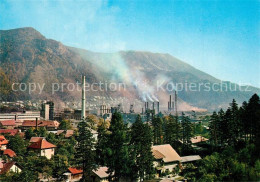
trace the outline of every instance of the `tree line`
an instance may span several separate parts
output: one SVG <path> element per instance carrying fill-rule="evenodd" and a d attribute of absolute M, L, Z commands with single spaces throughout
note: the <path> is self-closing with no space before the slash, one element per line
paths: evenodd
<path fill-rule="evenodd" d="M 259 147 L 260 138 L 260 102 L 258 94 L 254 94 L 249 100 L 248 102 L 244 102 L 240 108 L 234 99 L 231 104 L 230 102 L 230 107 L 224 112 L 222 108 L 219 112 L 214 112 L 211 116 L 209 128 L 210 128 L 210 138 L 213 145 L 217 148 L 222 148 L 226 146 L 233 146 L 233 147 L 243 141 L 249 142 L 254 144 Z"/>
<path fill-rule="evenodd" d="M 212 147 L 211 150 L 212 154 L 193 164 L 189 164 L 182 170 L 181 175 L 190 181 L 208 182 L 209 181 L 259 181 L 260 177 L 260 155 L 259 151 L 260 117 L 260 100 L 258 95 L 254 94 L 249 100 L 248 102 L 244 102 L 240 108 L 234 99 L 231 103 L 229 107 L 225 112 L 222 108 L 217 112 L 212 113 L 209 126 L 210 132 L 210 142 Z"/>
<path fill-rule="evenodd" d="M 143 123 L 139 114 L 137 117 L 135 122 L 129 129 L 125 123 L 124 125 L 123 119 L 120 113 L 114 113 L 111 120 L 109 128 L 106 128 L 103 122 L 98 128 L 98 133 L 97 142 L 95 143 L 93 139 L 93 135 L 91 132 L 91 121 L 81 122 L 78 127 L 78 135 L 77 139 L 78 143 L 76 150 L 77 166 L 83 169 L 83 176 L 82 181 L 89 181 L 89 177 L 92 171 L 97 169 L 98 166 L 107 166 L 110 176 L 110 180 L 117 181 L 135 181 L 138 179 L 142 181 L 153 178 L 154 174 L 153 162 L 154 160 L 151 149 L 152 145 L 152 132 L 148 124 Z"/>

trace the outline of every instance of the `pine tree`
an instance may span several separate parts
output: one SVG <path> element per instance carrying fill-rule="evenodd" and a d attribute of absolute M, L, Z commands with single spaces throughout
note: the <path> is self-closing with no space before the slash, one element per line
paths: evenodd
<path fill-rule="evenodd" d="M 163 143 L 163 122 L 161 118 L 159 117 L 154 117 L 152 121 L 153 131 L 153 141 L 155 145 L 158 145 Z"/>
<path fill-rule="evenodd" d="M 96 169 L 95 156 L 95 149 L 94 151 L 95 143 L 95 139 L 93 138 L 93 134 L 91 133 L 91 129 L 88 122 L 85 122 L 83 121 L 78 124 L 78 132 L 77 141 L 78 143 L 76 147 L 76 156 L 75 154 L 76 164 L 77 166 L 83 169 L 83 176 L 81 180 L 84 181 L 88 181 L 92 171 Z"/>
<path fill-rule="evenodd" d="M 135 163 L 132 169 L 134 174 L 138 175 L 135 177 L 142 181 L 145 179 L 149 179 L 153 173 L 154 172 L 153 167 L 153 162 L 154 158 L 151 151 L 152 143 L 152 133 L 150 128 L 147 124 L 143 124 L 140 115 L 138 115 L 135 122 L 132 126 L 131 129 L 131 139 L 130 143 L 132 146 L 133 151 L 130 152 L 134 155 L 133 157 L 133 161 L 134 159 Z"/>
<path fill-rule="evenodd" d="M 258 95 L 256 94 L 254 94 L 250 99 L 248 103 L 247 110 L 249 125 L 249 133 L 250 141 L 254 142 L 255 143 L 259 142 L 260 128 L 260 100 Z"/>
<path fill-rule="evenodd" d="M 102 166 L 106 166 L 107 158 L 106 152 L 107 148 L 108 136 L 107 129 L 105 128 L 105 124 L 103 121 L 100 126 L 99 125 L 97 132 L 98 130 L 98 135 L 96 149 L 96 158 L 98 165 Z"/>
<path fill-rule="evenodd" d="M 241 132 L 242 138 L 244 138 L 247 142 L 248 140 L 249 127 L 248 122 L 249 124 L 248 119 L 248 112 L 247 114 L 248 110 L 247 112 L 248 103 L 246 102 L 247 101 L 243 102 L 241 107 L 240 108 L 240 112 L 241 128 Z"/>
<path fill-rule="evenodd" d="M 24 156 L 25 152 L 26 154 L 26 149 L 25 140 L 18 134 L 14 135 L 16 136 L 11 136 L 8 143 L 8 148 L 12 149 L 17 155 L 18 156 Z"/>
<path fill-rule="evenodd" d="M 25 133 L 25 138 L 28 140 L 30 140 L 31 137 L 35 137 L 36 135 L 36 134 L 33 129 L 34 128 L 30 128 L 26 130 Z"/>
<path fill-rule="evenodd" d="M 177 118 L 172 115 L 169 115 L 168 119 L 165 121 L 166 125 L 165 130 L 165 134 L 164 143 L 170 144 L 174 149 L 178 149 L 177 148 L 180 137 L 180 125 L 177 119 Z"/>
<path fill-rule="evenodd" d="M 220 134 L 219 128 L 220 122 L 218 114 L 214 111 L 212 115 L 211 115 L 209 127 L 210 131 L 210 138 L 212 142 L 213 142 L 215 147 L 219 146 L 218 145 Z"/>
<path fill-rule="evenodd" d="M 241 129 L 240 123 L 239 110 L 238 105 L 235 100 L 236 99 L 233 99 L 231 105 L 230 103 L 231 118 L 229 127 L 231 135 L 231 139 L 233 146 L 237 141 L 237 140 L 239 137 L 240 127 Z"/>
<path fill-rule="evenodd" d="M 233 128 L 232 123 L 233 125 L 232 120 L 232 113 L 230 108 L 228 108 L 225 113 L 224 118 L 224 124 L 223 129 L 225 145 L 226 143 L 230 145 L 234 144 L 232 143 L 233 141 L 233 135 L 232 130 L 233 132 L 232 126 Z"/>
<path fill-rule="evenodd" d="M 181 123 L 182 129 L 182 143 L 183 141 L 182 150 L 183 155 L 184 153 L 188 153 L 191 149 L 191 142 L 192 132 L 193 130 L 191 122 L 189 117 L 185 116 L 184 112 L 183 114 L 182 112 L 182 119 Z"/>
<path fill-rule="evenodd" d="M 225 120 L 225 111 L 224 113 L 223 109 L 219 109 L 221 110 L 218 112 L 219 121 L 219 125 L 220 141 L 220 145 L 223 146 L 226 141 L 227 135 L 226 136 L 227 132 L 228 128 L 227 129 L 227 124 Z"/>
<path fill-rule="evenodd" d="M 129 151 L 129 137 L 127 133 L 127 128 L 123 121 L 121 114 L 117 112 L 112 115 L 110 126 L 108 130 L 110 133 L 108 137 L 107 148 L 108 146 L 107 152 L 108 150 L 108 161 L 107 159 L 108 172 L 110 173 L 110 177 L 113 173 L 115 175 L 113 176 L 115 181 L 123 181 L 121 180 L 128 181 L 126 180 L 130 178 L 130 166 L 132 166 L 133 161 L 130 160 Z"/>

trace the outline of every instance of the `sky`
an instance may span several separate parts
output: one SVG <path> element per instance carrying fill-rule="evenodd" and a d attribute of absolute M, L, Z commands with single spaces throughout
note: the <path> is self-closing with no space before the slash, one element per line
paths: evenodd
<path fill-rule="evenodd" d="M 210 1 L 203 0 L 199 1 L 195 0 L 172 0 L 170 1 L 164 0 L 50 0 L 0 0 L 0 30 L 4 30 L 23 27 L 32 27 L 39 31 L 47 38 L 54 39 L 70 46 L 101 52 L 113 52 L 123 50 L 134 50 L 147 51 L 161 53 L 168 53 L 213 76 L 221 80 L 230 81 L 240 84 L 247 84 L 260 87 L 260 1 L 243 0 L 243 1 L 234 0 L 226 1 L 222 0 Z"/>

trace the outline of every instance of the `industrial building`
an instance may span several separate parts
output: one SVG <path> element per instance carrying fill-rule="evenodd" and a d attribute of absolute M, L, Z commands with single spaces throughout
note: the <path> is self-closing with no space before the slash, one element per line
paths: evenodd
<path fill-rule="evenodd" d="M 40 114 L 41 112 L 41 117 L 42 117 L 46 120 L 54 120 L 54 102 L 50 101 L 46 101 L 48 102 L 42 103 L 42 108 Z"/>

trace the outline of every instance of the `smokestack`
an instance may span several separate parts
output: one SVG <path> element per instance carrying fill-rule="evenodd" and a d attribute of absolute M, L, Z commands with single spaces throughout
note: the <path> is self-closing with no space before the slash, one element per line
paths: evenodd
<path fill-rule="evenodd" d="M 171 103 L 172 105 L 171 94 L 170 96 L 169 107 L 171 111 L 172 108 Z"/>
<path fill-rule="evenodd" d="M 155 110 L 155 103 L 153 101 L 153 110 Z"/>
<path fill-rule="evenodd" d="M 17 119 L 17 115 L 15 113 L 15 122 Z"/>
<path fill-rule="evenodd" d="M 142 115 L 144 113 L 144 109 L 142 107 Z"/>
<path fill-rule="evenodd" d="M 38 130 L 38 118 L 36 116 L 36 130 Z"/>
<path fill-rule="evenodd" d="M 178 113 L 177 108 L 177 92 L 175 90 L 175 105 L 176 117 Z"/>
<path fill-rule="evenodd" d="M 81 119 L 84 120 L 85 118 L 85 76 L 82 75 L 82 106 L 81 110 L 82 108 L 81 113 Z"/>
<path fill-rule="evenodd" d="M 157 104 L 157 111 L 159 115 L 159 101 Z"/>

